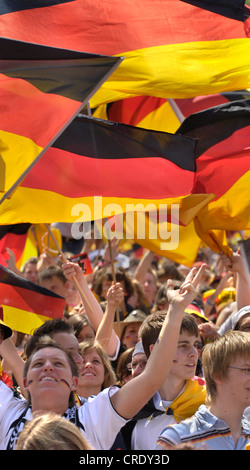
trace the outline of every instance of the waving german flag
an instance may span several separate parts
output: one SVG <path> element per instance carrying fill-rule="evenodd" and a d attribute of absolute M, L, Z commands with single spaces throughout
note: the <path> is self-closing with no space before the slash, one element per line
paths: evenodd
<path fill-rule="evenodd" d="M 36 45 L 3 38 L 0 38 L 0 98 L 1 102 L 0 119 L 0 191 L 7 192 L 28 167 L 40 157 L 81 109 L 111 72 L 120 62 L 118 58 L 107 57 Z"/>
<path fill-rule="evenodd" d="M 194 193 L 214 193 L 215 197 L 207 206 L 202 209 L 198 215 L 200 224 L 199 228 L 206 231 L 211 229 L 224 230 L 242 230 L 250 228 L 250 207 L 249 198 L 250 176 L 250 153 L 249 146 L 250 124 L 250 100 L 240 100 L 211 108 L 192 115 L 185 120 L 176 133 L 199 139 L 196 148 L 196 159 L 197 167 Z"/>
<path fill-rule="evenodd" d="M 175 133 L 184 119 L 193 114 L 221 104 L 244 99 L 249 99 L 250 95 L 250 90 L 237 90 L 237 91 L 221 93 L 212 95 L 197 96 L 192 98 L 169 100 L 152 96 L 137 96 L 102 105 L 93 110 L 93 116 L 99 118 L 113 121 L 144 128 L 166 132 Z"/>
<path fill-rule="evenodd" d="M 117 204 L 121 213 L 133 210 L 127 206 L 141 203 L 145 207 L 149 204 L 179 203 L 183 210 L 183 223 L 188 223 L 193 217 L 193 208 L 197 212 L 211 195 L 192 195 L 196 168 L 194 153 L 196 140 L 188 137 L 143 129 L 79 115 L 57 139 L 32 169 L 10 198 L 0 205 L 0 215 L 2 224 L 28 222 L 35 223 L 50 222 L 75 222 L 81 215 L 81 221 L 99 219 L 112 214 L 105 214 L 102 210 L 110 204 Z"/>
<path fill-rule="evenodd" d="M 51 291 L 43 287 L 33 283 L 15 274 L 7 268 L 0 265 L 0 304 L 3 308 L 3 316 L 2 320 L 12 329 L 31 335 L 33 331 L 47 320 L 54 318 L 62 317 L 65 305 L 65 299 Z"/>
<path fill-rule="evenodd" d="M 139 0 L 135 2 L 131 0 L 94 0 L 47 1 L 45 7 L 43 1 L 33 2 L 31 8 L 25 0 L 19 0 L 8 2 L 0 0 L 0 32 L 4 36 L 35 43 L 87 52 L 124 57 L 122 64 L 93 97 L 90 102 L 92 107 L 105 103 L 137 95 L 148 95 L 163 98 L 184 98 L 248 88 L 250 84 L 249 40 L 246 35 L 242 22 L 216 14 L 178 0 L 167 0 L 159 2 L 152 0 Z"/>

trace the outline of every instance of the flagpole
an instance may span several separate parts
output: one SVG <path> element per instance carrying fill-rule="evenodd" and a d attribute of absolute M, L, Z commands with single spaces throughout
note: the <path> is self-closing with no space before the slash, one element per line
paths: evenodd
<path fill-rule="evenodd" d="M 108 241 L 108 245 L 110 258 L 112 272 L 113 284 L 117 283 L 116 282 L 116 278 L 114 264 L 113 254 L 111 245 L 110 234 L 110 233 L 107 227 L 108 232 L 109 232 L 107 237 Z M 120 322 L 119 305 L 116 305 L 116 316 L 117 326 L 120 332 Z M 88 101 L 87 106 L 87 112 L 89 117 L 92 117 L 91 108 L 90 109 L 90 104 Z M 95 147 L 95 137 L 93 133 L 93 130 L 91 129 L 92 134 L 92 138 L 94 147 Z M 108 227 L 108 224 L 105 225 Z M 106 221 L 108 220 L 106 219 L 105 219 Z"/>
<path fill-rule="evenodd" d="M 55 237 L 48 224 L 46 223 L 45 222 L 46 229 L 47 227 L 48 232 L 52 238 L 64 262 L 65 263 L 69 262 L 68 261 L 60 247 Z M 73 277 L 73 281 L 76 286 L 78 290 L 78 291 L 86 304 L 89 310 L 92 310 L 90 305 L 78 281 L 74 275 Z"/>
<path fill-rule="evenodd" d="M 173 99 L 167 99 L 168 102 L 174 113 L 180 122 L 181 124 L 185 119 L 185 117 L 180 110 L 176 103 Z"/>

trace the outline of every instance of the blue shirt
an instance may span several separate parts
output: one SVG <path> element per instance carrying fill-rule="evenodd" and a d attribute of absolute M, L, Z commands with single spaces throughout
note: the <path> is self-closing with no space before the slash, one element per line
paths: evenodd
<path fill-rule="evenodd" d="M 183 420 L 182 422 L 165 427 L 161 433 L 158 440 L 157 450 L 164 448 L 164 444 L 167 446 L 174 446 L 183 443 L 189 443 L 201 450 L 246 450 L 246 445 L 250 443 L 250 423 L 244 416 L 242 419 L 242 432 L 236 446 L 231 431 L 227 424 L 222 420 L 213 415 L 205 405 L 201 405 L 193 417 Z"/>

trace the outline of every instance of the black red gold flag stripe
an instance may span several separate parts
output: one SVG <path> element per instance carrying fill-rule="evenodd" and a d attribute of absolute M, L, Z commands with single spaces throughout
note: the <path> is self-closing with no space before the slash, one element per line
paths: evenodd
<path fill-rule="evenodd" d="M 138 95 L 156 96 L 160 98 L 186 98 L 246 88 L 250 86 L 249 40 L 246 35 L 243 23 L 214 13 L 178 0 L 170 0 L 158 2 L 154 0 L 125 1 L 115 0 L 78 0 L 54 4 L 46 3 L 42 7 L 25 9 L 27 2 L 23 0 L 17 3 L 18 11 L 6 12 L 6 1 L 1 0 L 0 35 L 35 43 L 81 51 L 116 56 L 124 56 L 125 59 L 120 66 L 91 99 L 91 108 L 102 104 Z"/>
<path fill-rule="evenodd" d="M 24 223 L 28 221 L 32 223 L 55 222 L 59 220 L 63 222 L 76 222 L 76 215 L 73 210 L 79 204 L 86 204 L 91 212 L 83 215 L 83 219 L 88 220 L 106 217 L 95 212 L 95 200 L 102 198 L 103 206 L 118 204 L 122 212 L 126 212 L 128 204 L 142 203 L 145 207 L 149 203 L 158 205 L 173 202 L 182 204 L 190 220 L 193 205 L 198 206 L 203 203 L 204 197 L 197 194 L 189 204 L 185 200 L 192 195 L 196 169 L 194 155 L 196 140 L 183 136 L 148 130 L 88 117 L 81 115 L 76 118 L 52 145 L 30 172 L 9 200 L 4 201 L 0 206 L 1 221 L 6 225 L 10 221 L 17 223 Z"/>
<path fill-rule="evenodd" d="M 184 119 L 193 114 L 218 105 L 234 101 L 250 98 L 250 90 L 236 90 L 238 91 L 228 92 L 213 95 L 197 96 L 192 98 L 169 100 L 152 96 L 137 96 L 109 103 L 92 110 L 93 116 L 99 118 L 136 126 L 148 129 L 166 132 L 175 133 L 180 126 Z"/>
<path fill-rule="evenodd" d="M 198 139 L 196 150 L 196 159 L 197 167 L 194 193 L 214 193 L 215 197 L 207 206 L 202 209 L 198 215 L 201 229 L 206 231 L 211 229 L 224 230 L 242 230 L 250 228 L 250 206 L 249 201 L 250 167 L 249 134 L 250 130 L 250 100 L 241 100 L 214 107 L 192 115 L 185 120 L 177 131 L 177 133 Z"/>
<path fill-rule="evenodd" d="M 240 21 L 244 21 L 245 17 L 245 0 L 203 0 L 205 1 L 199 0 L 200 1 L 192 0 L 181 0 L 181 1 L 212 12 L 232 19 Z"/>
<path fill-rule="evenodd" d="M 58 5 L 71 2 L 76 0 L 36 0 L 35 5 L 33 3 L 21 0 L 11 0 L 11 3 L 7 0 L 2 0 L 1 3 L 0 15 L 3 15 L 8 13 L 19 12 L 23 10 L 28 10 L 38 8 L 50 7 L 56 5 Z"/>
<path fill-rule="evenodd" d="M 17 264 L 22 255 L 25 245 L 28 234 L 28 231 L 31 225 L 31 224 L 27 223 L 25 224 L 20 224 L 0 225 L 0 264 L 4 266 L 8 266 L 9 252 L 5 249 L 10 249 L 14 253 L 15 259 L 16 264 Z"/>
<path fill-rule="evenodd" d="M 62 317 L 65 305 L 65 299 L 51 291 L 43 287 L 33 283 L 15 274 L 6 267 L 0 266 L 0 304 L 3 308 L 3 320 L 10 328 L 30 335 L 35 329 L 49 319 Z"/>
<path fill-rule="evenodd" d="M 4 38 L 0 38 L 0 94 L 1 102 L 0 125 L 0 191 L 7 192 L 29 166 L 42 156 L 45 150 L 66 127 L 88 101 L 101 84 L 120 63 L 120 59 L 112 57 L 106 57 L 22 42 Z"/>

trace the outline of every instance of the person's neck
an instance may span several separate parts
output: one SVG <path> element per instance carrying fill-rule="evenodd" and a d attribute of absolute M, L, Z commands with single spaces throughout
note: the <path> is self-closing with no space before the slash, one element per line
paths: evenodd
<path fill-rule="evenodd" d="M 83 386 L 78 386 L 77 390 L 77 394 L 82 397 L 87 399 L 88 398 L 93 395 L 95 396 L 99 394 L 101 390 L 101 388 L 98 384 L 97 386 L 89 386 L 91 387 Z"/>
<path fill-rule="evenodd" d="M 163 401 L 173 401 L 181 392 L 185 386 L 186 382 L 186 380 L 184 379 L 180 379 L 174 376 L 170 375 L 159 390 L 158 391 Z"/>
<path fill-rule="evenodd" d="M 231 431 L 235 444 L 236 446 L 241 433 L 241 422 L 243 410 L 239 409 L 236 403 L 234 404 L 230 403 L 229 406 L 223 396 L 221 400 L 217 400 L 209 406 L 209 410 L 213 415 L 222 420 L 227 424 Z"/>
<path fill-rule="evenodd" d="M 32 403 L 31 407 L 33 416 L 36 413 L 46 413 L 51 412 L 55 413 L 59 415 L 63 415 L 66 411 L 67 410 L 69 405 L 67 401 L 67 403 L 60 403 L 58 402 L 53 404 L 51 401 L 47 403 L 44 402 L 40 403 L 38 402 Z"/>

